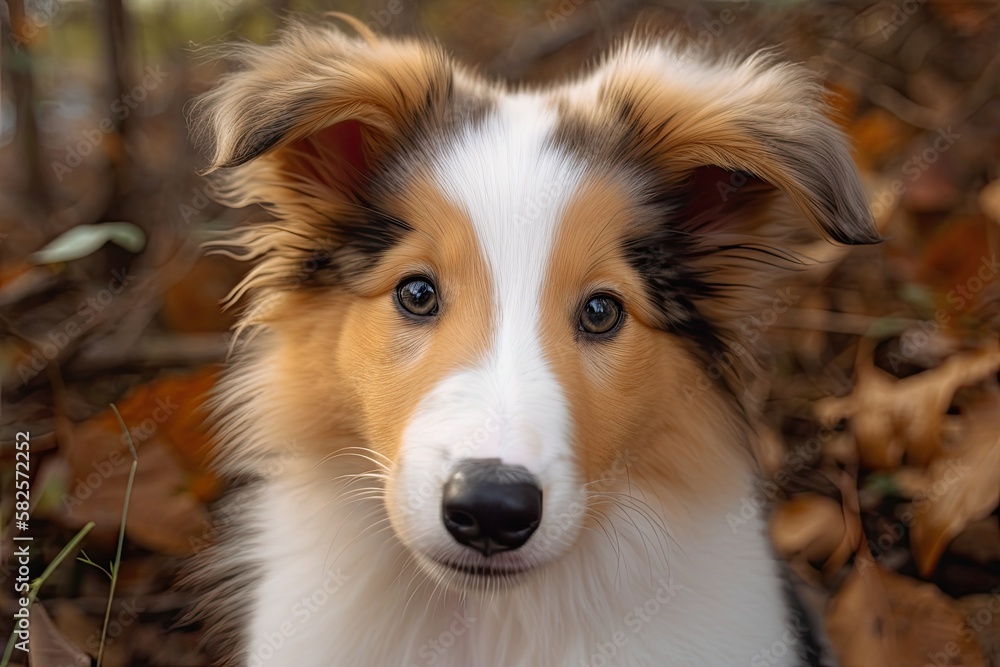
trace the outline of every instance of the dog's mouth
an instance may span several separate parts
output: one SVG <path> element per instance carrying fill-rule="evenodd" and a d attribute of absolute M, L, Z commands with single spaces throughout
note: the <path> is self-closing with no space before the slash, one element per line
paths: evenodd
<path fill-rule="evenodd" d="M 418 558 L 427 572 L 444 585 L 457 591 L 481 589 L 499 584 L 505 586 L 518 584 L 536 568 L 535 564 L 523 563 L 517 559 L 505 558 L 477 559 L 470 563 L 463 558 L 452 555 L 441 554 L 436 556 L 422 555 Z"/>
<path fill-rule="evenodd" d="M 527 572 L 530 568 L 525 568 L 506 566 L 473 565 L 448 561 L 434 561 L 439 565 L 450 570 L 477 578 L 487 578 L 498 577 L 507 579 L 521 575 Z"/>

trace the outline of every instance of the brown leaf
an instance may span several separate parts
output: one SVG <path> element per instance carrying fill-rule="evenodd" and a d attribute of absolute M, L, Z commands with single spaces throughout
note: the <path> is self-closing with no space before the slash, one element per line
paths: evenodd
<path fill-rule="evenodd" d="M 1000 502 L 1000 395 L 994 393 L 969 408 L 963 417 L 967 429 L 958 450 L 932 462 L 914 501 L 914 516 L 911 533 L 911 543 L 915 559 L 922 575 L 926 576 L 932 572 L 947 544 L 971 522 L 987 517 Z"/>
<path fill-rule="evenodd" d="M 991 667 L 1000 666 L 1000 591 L 994 588 L 991 593 L 966 596 L 956 601 L 956 605 L 964 617 L 960 633 L 962 642 L 971 643 L 977 643 Z"/>
<path fill-rule="evenodd" d="M 844 565 L 853 553 L 860 534 L 860 525 L 856 514 L 847 514 L 839 503 L 828 497 L 813 493 L 799 494 L 776 508 L 770 520 L 770 532 L 773 544 L 778 553 L 788 560 L 797 555 L 811 562 L 825 562 L 824 570 L 835 571 Z"/>
<path fill-rule="evenodd" d="M 881 591 L 880 568 L 863 565 L 855 567 L 831 602 L 826 614 L 825 623 L 828 636 L 841 664 L 853 667 L 905 667 L 897 659 L 894 619 L 887 597 Z"/>
<path fill-rule="evenodd" d="M 217 489 L 217 481 L 207 468 L 212 446 L 206 422 L 207 414 L 203 407 L 218 378 L 218 367 L 210 366 L 188 374 L 166 376 L 134 388 L 116 404 L 137 448 L 145 441 L 155 437 L 169 447 L 187 472 L 191 474 L 190 486 L 201 500 L 212 499 Z M 122 450 L 126 450 L 118 422 L 109 408 L 87 421 L 95 430 L 117 434 Z"/>
<path fill-rule="evenodd" d="M 207 392 L 215 382 L 215 369 L 210 369 L 187 375 L 164 378 L 136 388 L 117 404 L 137 449 L 138 461 L 125 533 L 141 545 L 156 551 L 181 554 L 190 552 L 190 537 L 201 533 L 208 519 L 201 500 L 212 496 L 216 480 L 204 469 L 209 446 L 202 408 Z M 65 520 L 73 526 L 93 521 L 97 524 L 93 535 L 110 540 L 118 531 L 132 459 L 116 418 L 109 408 L 72 429 L 71 439 L 61 445 L 70 472 L 67 492 L 62 499 Z"/>
<path fill-rule="evenodd" d="M 171 376 L 143 386 L 145 392 L 139 405 L 145 405 L 147 409 L 158 402 L 161 397 L 169 397 L 176 406 L 176 410 L 169 418 L 158 425 L 157 431 L 169 444 L 172 451 L 179 456 L 180 461 L 192 476 L 190 483 L 192 491 L 202 500 L 212 499 L 218 491 L 218 484 L 214 475 L 207 469 L 212 450 L 212 444 L 206 423 L 207 413 L 203 407 L 218 379 L 218 367 L 210 366 L 193 373 L 180 376 Z"/>
<path fill-rule="evenodd" d="M 957 389 L 982 380 L 995 373 L 1000 362 L 1000 351 L 989 349 L 953 355 L 936 368 L 905 379 L 898 380 L 876 368 L 869 362 L 859 363 L 854 391 L 847 396 L 824 399 L 816 403 L 816 413 L 824 422 L 833 423 L 850 418 L 861 462 L 870 468 L 887 469 L 898 467 L 905 456 L 912 465 L 926 466 L 939 454 L 943 419 Z"/>
<path fill-rule="evenodd" d="M 137 543 L 155 551 L 177 554 L 190 552 L 188 537 L 200 533 L 207 519 L 203 505 L 187 487 L 187 477 L 167 446 L 155 437 L 138 448 L 139 461 L 135 476 L 126 524 L 126 534 Z M 118 450 L 106 448 L 112 434 L 85 430 L 74 439 L 74 452 L 69 459 L 71 468 L 75 473 L 69 493 L 63 496 L 64 520 L 71 525 L 81 525 L 89 521 L 95 521 L 94 536 L 110 542 L 118 532 L 132 458 Z"/>
<path fill-rule="evenodd" d="M 782 469 L 785 464 L 784 458 L 787 451 L 786 447 L 781 437 L 774 429 L 761 425 L 758 429 L 758 437 L 754 439 L 752 445 L 754 457 L 757 462 L 764 477 L 770 478 L 774 476 Z"/>
<path fill-rule="evenodd" d="M 901 576 L 865 561 L 853 571 L 831 603 L 826 620 L 828 633 L 842 664 L 852 667 L 911 667 L 915 665 L 947 665 L 951 667 L 987 667 L 976 643 L 963 641 L 963 617 L 955 603 L 934 586 Z"/>
<path fill-rule="evenodd" d="M 91 663 L 91 657 L 72 644 L 55 625 L 48 615 L 43 605 L 37 602 L 31 606 L 31 648 L 28 654 L 30 667 L 89 667 Z"/>

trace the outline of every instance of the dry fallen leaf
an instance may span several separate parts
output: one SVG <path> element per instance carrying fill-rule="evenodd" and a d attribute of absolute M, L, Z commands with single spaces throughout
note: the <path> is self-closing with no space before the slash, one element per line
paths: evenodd
<path fill-rule="evenodd" d="M 137 543 L 152 550 L 167 553 L 183 554 L 190 551 L 188 536 L 200 534 L 207 519 L 203 505 L 187 486 L 187 476 L 162 439 L 153 438 L 138 448 L 139 461 L 134 482 L 126 525 L 126 534 Z M 110 449 L 106 446 L 110 439 L 108 432 L 94 431 L 85 427 L 74 438 L 73 453 L 67 454 L 71 469 L 76 472 L 68 492 L 62 499 L 66 522 L 75 526 L 91 521 L 97 523 L 93 534 L 110 539 L 118 533 L 131 459 L 119 449 Z"/>
<path fill-rule="evenodd" d="M 832 643 L 842 664 L 851 667 L 910 667 L 924 665 L 947 665 L 951 667 L 987 667 L 977 643 L 964 640 L 963 614 L 955 603 L 934 586 L 889 571 L 868 560 L 853 571 L 831 603 L 826 618 L 827 629 Z"/>
<path fill-rule="evenodd" d="M 824 399 L 816 403 L 816 413 L 823 422 L 831 424 L 843 419 L 850 419 L 861 462 L 872 469 L 891 469 L 899 466 L 905 454 L 910 465 L 926 466 L 939 454 L 943 419 L 955 393 L 961 387 L 978 382 L 994 374 L 1000 364 L 1000 351 L 989 349 L 952 355 L 937 368 L 903 379 L 897 379 L 875 367 L 869 362 L 859 363 L 854 391 L 847 396 Z"/>
<path fill-rule="evenodd" d="M 202 408 L 208 391 L 214 383 L 215 373 L 214 369 L 181 376 L 164 378 L 136 388 L 117 404 L 137 450 L 138 462 L 126 526 L 127 535 L 144 547 L 160 552 L 183 554 L 191 550 L 189 537 L 202 533 L 208 519 L 203 502 L 214 493 L 215 480 L 204 468 L 209 446 Z M 63 518 L 71 525 L 81 525 L 89 520 L 98 523 L 93 534 L 107 538 L 117 533 L 132 459 L 117 420 L 109 408 L 73 428 L 69 442 L 60 444 L 69 468 L 67 492 L 62 499 Z"/>
<path fill-rule="evenodd" d="M 841 664 L 853 667 L 905 667 L 897 659 L 896 632 L 891 608 L 887 597 L 882 591 L 879 566 L 864 565 L 870 562 L 870 554 L 860 567 L 856 565 L 828 607 L 825 619 L 827 634 Z"/>
<path fill-rule="evenodd" d="M 219 370 L 217 366 L 209 366 L 191 373 L 166 376 L 133 389 L 117 405 L 136 444 L 154 434 L 164 440 L 190 475 L 189 486 L 202 501 L 212 498 L 217 491 L 217 481 L 207 468 L 212 446 L 206 423 L 207 414 L 204 407 L 209 394 L 218 380 Z M 105 426 L 120 433 L 118 422 L 108 410 L 95 418 L 105 417 Z M 165 420 L 157 417 L 167 413 Z"/>
<path fill-rule="evenodd" d="M 773 478 L 785 465 L 784 459 L 787 452 L 786 447 L 780 435 L 774 429 L 760 424 L 758 428 L 758 437 L 754 439 L 752 444 L 754 458 L 760 469 L 761 475 L 765 478 Z"/>
<path fill-rule="evenodd" d="M 926 576 L 932 572 L 948 543 L 963 530 L 968 523 L 988 516 L 1000 503 L 1000 395 L 994 393 L 969 408 L 962 417 L 967 429 L 957 450 L 932 462 L 915 491 L 914 514 L 911 531 L 911 543 L 915 560 L 922 575 Z"/>
<path fill-rule="evenodd" d="M 28 654 L 30 667 L 89 667 L 92 659 L 84 652 L 72 644 L 55 625 L 48 615 L 43 605 L 37 602 L 31 606 L 31 648 Z"/>
<path fill-rule="evenodd" d="M 991 593 L 971 595 L 959 599 L 955 603 L 964 619 L 960 633 L 962 642 L 971 643 L 977 643 L 986 658 L 989 667 L 995 667 L 1000 666 L 1000 591 L 994 589 Z"/>
<path fill-rule="evenodd" d="M 806 493 L 797 496 L 777 507 L 771 516 L 769 528 L 772 541 L 777 552 L 787 560 L 797 555 L 811 562 L 824 562 L 824 571 L 835 571 L 844 565 L 854 552 L 861 530 L 857 515 L 846 513 L 839 503 L 828 497 L 813 493 Z"/>

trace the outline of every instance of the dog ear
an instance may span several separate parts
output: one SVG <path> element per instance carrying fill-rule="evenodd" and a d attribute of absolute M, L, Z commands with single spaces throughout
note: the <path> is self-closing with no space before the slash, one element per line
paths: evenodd
<path fill-rule="evenodd" d="M 290 199 L 312 196 L 352 198 L 383 157 L 401 142 L 450 93 L 452 70 L 443 52 L 422 42 L 379 39 L 358 22 L 342 16 L 359 34 L 354 38 L 335 28 L 293 25 L 271 46 L 244 45 L 235 47 L 230 54 L 239 67 L 194 104 L 195 135 L 210 146 L 211 164 L 209 170 L 228 169 L 233 175 L 224 191 L 232 204 L 262 203 L 280 205 Z"/>
<path fill-rule="evenodd" d="M 749 205 L 752 212 L 760 212 L 759 200 L 778 190 L 830 239 L 843 244 L 866 244 L 880 241 L 860 181 L 842 136 L 825 114 L 821 87 L 806 70 L 794 65 L 773 63 L 771 57 L 759 54 L 744 61 L 708 62 L 658 49 L 632 53 L 627 48 L 619 58 L 612 58 L 600 72 L 599 105 L 617 116 L 629 130 L 626 151 L 644 156 L 667 178 L 667 189 L 676 193 L 689 221 L 719 229 L 736 218 L 726 213 Z"/>
<path fill-rule="evenodd" d="M 822 88 L 806 70 L 760 55 L 744 60 L 706 61 L 668 45 L 632 44 L 612 56 L 575 93 L 576 109 L 583 127 L 613 128 L 593 137 L 599 154 L 632 170 L 652 213 L 628 227 L 625 247 L 630 263 L 644 279 L 661 327 L 687 341 L 748 405 L 756 406 L 755 381 L 762 377 L 757 362 L 764 349 L 757 339 L 776 317 L 803 295 L 796 286 L 778 287 L 789 271 L 815 266 L 814 253 L 819 234 L 841 244 L 866 244 L 880 241 L 859 178 L 843 137 L 826 115 Z"/>
<path fill-rule="evenodd" d="M 406 224 L 376 210 L 370 203 L 379 182 L 378 171 L 393 155 L 403 152 L 432 123 L 436 125 L 451 117 L 454 69 L 441 49 L 418 41 L 378 38 L 354 19 L 340 17 L 355 28 L 356 37 L 334 28 L 293 24 L 270 46 L 240 45 L 229 52 L 237 67 L 193 106 L 194 135 L 209 147 L 213 194 L 220 203 L 236 208 L 257 204 L 264 206 L 271 219 L 264 224 L 247 224 L 219 233 L 207 245 L 215 252 L 257 263 L 229 296 L 230 305 L 250 290 L 258 294 L 243 321 L 261 319 L 264 301 L 291 287 L 312 284 L 336 285 L 368 264 L 407 230 Z"/>

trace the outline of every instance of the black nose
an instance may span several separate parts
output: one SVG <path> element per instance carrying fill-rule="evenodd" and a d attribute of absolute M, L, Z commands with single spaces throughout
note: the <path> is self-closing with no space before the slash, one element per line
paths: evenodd
<path fill-rule="evenodd" d="M 442 512 L 444 525 L 456 541 L 479 551 L 485 556 L 522 547 L 540 524 L 542 510 L 542 493 L 533 476 L 522 466 L 503 465 L 499 459 L 468 459 L 459 463 L 455 471 L 444 486 Z"/>

